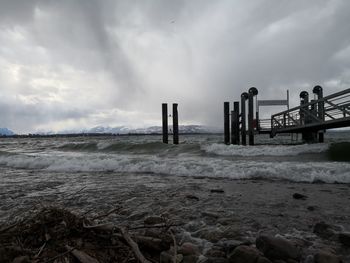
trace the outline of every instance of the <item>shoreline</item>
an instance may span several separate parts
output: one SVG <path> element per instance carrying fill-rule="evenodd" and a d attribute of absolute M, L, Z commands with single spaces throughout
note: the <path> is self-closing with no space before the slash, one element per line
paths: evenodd
<path fill-rule="evenodd" d="M 68 209 L 82 214 L 88 212 L 89 217 L 105 213 L 118 206 L 122 208 L 116 213 L 111 213 L 105 220 L 119 225 L 132 226 L 142 225 L 147 217 L 158 216 L 165 217 L 177 224 L 182 224 L 177 240 L 181 243 L 188 242 L 196 244 L 203 256 L 220 243 L 232 240 L 254 243 L 259 234 L 278 235 L 297 242 L 307 244 L 305 253 L 311 253 L 320 250 L 329 250 L 343 257 L 343 262 L 350 262 L 350 249 L 340 244 L 337 240 L 321 237 L 314 232 L 315 225 L 324 222 L 337 232 L 350 232 L 350 184 L 299 183 L 282 180 L 236 180 L 220 178 L 166 176 L 162 175 L 101 173 L 59 173 L 49 176 L 39 171 L 23 172 L 20 180 L 10 176 L 1 184 L 0 217 L 1 224 L 18 219 L 24 213 L 40 199 L 41 205 L 62 205 Z M 306 196 L 305 199 L 296 199 L 292 197 L 296 193 Z M 20 171 L 12 170 L 12 176 Z"/>

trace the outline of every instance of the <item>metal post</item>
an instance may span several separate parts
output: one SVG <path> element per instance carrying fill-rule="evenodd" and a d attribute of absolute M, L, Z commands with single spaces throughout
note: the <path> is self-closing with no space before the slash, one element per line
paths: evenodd
<path fill-rule="evenodd" d="M 168 118 L 167 107 L 167 103 L 163 103 L 162 106 L 162 127 L 163 139 L 163 143 L 168 143 Z"/>
<path fill-rule="evenodd" d="M 253 119 L 253 94 L 249 92 L 248 101 L 248 129 L 249 141 L 249 145 L 254 145 L 254 136 Z"/>
<path fill-rule="evenodd" d="M 177 110 L 178 105 L 179 104 L 175 103 L 173 105 L 173 143 L 175 144 L 179 144 L 179 135 L 178 118 L 178 108 Z"/>
<path fill-rule="evenodd" d="M 246 101 L 248 98 L 248 93 L 245 92 L 241 94 L 241 129 L 242 145 L 246 145 L 246 109 L 245 104 L 246 106 Z"/>
<path fill-rule="evenodd" d="M 231 144 L 235 144 L 235 117 L 234 119 L 235 112 L 233 111 L 231 111 Z"/>
<path fill-rule="evenodd" d="M 318 118 L 322 121 L 324 121 L 325 116 L 324 109 L 324 101 L 319 101 L 318 104 L 318 110 L 317 115 L 318 113 Z M 323 98 L 323 90 L 321 86 L 315 86 L 313 89 L 313 93 L 317 94 L 317 99 L 319 100 Z M 324 142 L 324 130 L 320 130 L 322 131 L 319 131 L 318 136 L 319 142 L 322 143 Z"/>
<path fill-rule="evenodd" d="M 253 101 L 254 96 L 258 95 L 258 90 L 254 87 L 253 87 L 249 89 L 248 96 L 248 125 L 249 141 L 249 145 L 254 145 L 254 99 Z"/>
<path fill-rule="evenodd" d="M 234 103 L 234 116 L 235 132 L 235 144 L 239 144 L 240 140 L 239 127 L 239 103 L 240 102 L 236 101 Z"/>
<path fill-rule="evenodd" d="M 224 102 L 224 143 L 226 144 L 230 144 L 230 133 L 229 112 L 230 107 L 229 102 Z"/>

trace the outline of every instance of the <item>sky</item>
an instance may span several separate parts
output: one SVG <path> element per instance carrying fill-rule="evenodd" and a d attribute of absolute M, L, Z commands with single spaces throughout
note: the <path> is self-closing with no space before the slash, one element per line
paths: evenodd
<path fill-rule="evenodd" d="M 254 86 L 259 90 L 258 99 L 286 99 L 286 89 L 290 91 L 292 107 L 299 105 L 299 94 L 303 89 L 312 93 L 314 85 L 323 85 L 325 95 L 350 87 L 350 1 L 346 0 L 217 0 L 60 0 L 0 0 L 0 127 L 7 127 L 19 133 L 43 131 L 58 131 L 91 128 L 95 126 L 126 126 L 134 128 L 161 125 L 161 103 L 175 103 L 179 103 L 179 124 L 198 124 L 223 127 L 223 102 L 239 100 L 241 93 Z M 266 115 L 276 109 L 266 109 Z"/>

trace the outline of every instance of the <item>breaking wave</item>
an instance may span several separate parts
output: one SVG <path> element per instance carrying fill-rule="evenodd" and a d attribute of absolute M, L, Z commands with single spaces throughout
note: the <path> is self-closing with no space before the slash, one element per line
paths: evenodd
<path fill-rule="evenodd" d="M 214 143 L 216 144 L 207 145 L 202 147 L 206 152 L 217 155 L 228 156 L 294 156 L 302 154 L 313 153 L 320 153 L 328 151 L 329 145 L 327 144 L 312 144 L 290 145 L 257 145 L 253 146 L 231 145 L 227 145 Z"/>
<path fill-rule="evenodd" d="M 53 172 L 103 172 L 132 173 L 148 173 L 163 174 L 183 176 L 199 176 L 220 178 L 243 179 L 275 179 L 288 180 L 298 182 L 315 182 L 320 181 L 328 183 L 350 183 L 350 163 L 332 162 L 269 162 L 245 160 L 235 161 L 215 158 L 194 156 L 178 156 L 174 157 L 133 155 L 127 155 L 95 153 L 84 154 L 83 152 L 78 154 L 36 155 L 17 154 L 11 155 L 0 155 L 0 166 L 24 169 L 38 169 Z"/>

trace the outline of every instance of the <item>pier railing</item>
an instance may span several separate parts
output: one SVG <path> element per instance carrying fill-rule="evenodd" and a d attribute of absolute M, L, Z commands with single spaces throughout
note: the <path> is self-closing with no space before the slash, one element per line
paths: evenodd
<path fill-rule="evenodd" d="M 350 88 L 317 100 L 312 100 L 311 102 L 303 104 L 297 107 L 275 114 L 271 116 L 271 132 L 272 136 L 280 132 L 296 132 L 308 129 L 321 130 L 321 129 L 341 127 L 344 122 L 350 122 Z"/>

